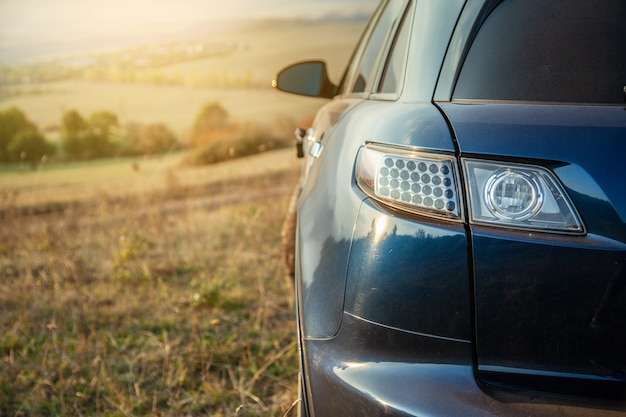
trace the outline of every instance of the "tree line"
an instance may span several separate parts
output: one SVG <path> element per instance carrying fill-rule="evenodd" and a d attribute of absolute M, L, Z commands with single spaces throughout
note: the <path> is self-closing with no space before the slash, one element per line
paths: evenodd
<path fill-rule="evenodd" d="M 39 130 L 37 126 L 26 117 L 23 112 L 16 108 L 10 108 L 0 112 L 0 162 L 10 162 L 24 160 L 32 163 L 36 160 L 40 160 L 45 156 L 53 155 L 56 151 L 55 146 L 47 140 Z"/>
<path fill-rule="evenodd" d="M 38 128 L 20 109 L 13 107 L 0 111 L 0 162 L 16 162 L 29 163 L 34 167 L 52 157 L 61 161 L 80 161 L 114 157 L 159 154 L 178 148 L 188 148 L 192 150 L 185 160 L 188 165 L 208 164 L 291 145 L 290 133 L 295 125 L 294 121 L 287 117 L 278 117 L 274 120 L 264 123 L 244 122 L 231 122 L 229 114 L 220 103 L 212 102 L 204 105 L 195 117 L 184 141 L 179 141 L 173 132 L 163 123 L 144 124 L 132 122 L 122 126 L 116 114 L 109 111 L 98 111 L 86 116 L 74 109 L 66 111 L 62 116 L 59 127 L 59 140 L 54 142 L 47 139 Z"/>
<path fill-rule="evenodd" d="M 0 111 L 0 162 L 25 162 L 35 166 L 40 162 L 54 156 L 65 161 L 87 160 L 117 156 L 127 156 L 162 153 L 178 146 L 178 140 L 172 131 L 163 123 L 142 124 L 133 122 L 121 126 L 117 115 L 109 111 L 101 111 L 95 112 L 86 117 L 76 110 L 66 111 L 62 116 L 60 126 L 60 140 L 57 144 L 47 139 L 37 126 L 18 108 L 14 107 Z"/>

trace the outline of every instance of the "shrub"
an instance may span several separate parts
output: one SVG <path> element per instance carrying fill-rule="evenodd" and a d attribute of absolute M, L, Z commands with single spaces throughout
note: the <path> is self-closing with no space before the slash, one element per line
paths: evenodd
<path fill-rule="evenodd" d="M 122 153 L 125 155 L 146 155 L 164 153 L 178 147 L 178 141 L 174 133 L 165 125 L 161 123 L 154 123 L 146 125 L 134 122 L 125 125 L 125 129 Z"/>
<path fill-rule="evenodd" d="M 113 156 L 115 153 L 115 139 L 118 135 L 118 131 L 119 123 L 117 115 L 108 111 L 102 111 L 96 112 L 90 115 L 89 119 L 85 119 L 75 110 L 70 110 L 64 114 L 62 118 L 61 133 L 64 149 L 70 159 L 93 159 Z"/>
<path fill-rule="evenodd" d="M 218 103 L 213 102 L 204 105 L 196 117 L 188 141 L 190 146 L 195 147 L 200 147 L 230 132 L 232 128 L 229 122 L 229 113 Z"/>
<path fill-rule="evenodd" d="M 89 133 L 89 127 L 87 121 L 75 110 L 69 110 L 62 116 L 61 127 L 61 132 L 63 148 L 67 154 L 72 159 L 81 159 L 86 151 L 86 138 Z"/>
<path fill-rule="evenodd" d="M 205 165 L 254 154 L 269 150 L 287 147 L 292 145 L 291 135 L 296 124 L 289 116 L 278 116 L 273 120 L 267 123 L 252 122 L 240 123 L 230 123 L 228 114 L 219 103 L 210 103 L 204 106 L 196 118 L 193 129 L 189 137 L 189 144 L 194 150 L 183 160 L 182 165 Z"/>
<path fill-rule="evenodd" d="M 292 145 L 291 140 L 277 137 L 271 133 L 271 129 L 258 124 L 249 123 L 242 126 L 238 126 L 231 135 L 209 142 L 191 152 L 183 161 L 183 165 L 190 165 L 194 166 L 212 164 L 232 159 L 251 155 L 270 150 L 288 147 Z"/>
<path fill-rule="evenodd" d="M 12 107 L 0 112 L 0 161 L 8 161 L 12 159 L 11 151 L 10 153 L 7 148 L 11 142 L 15 139 L 16 135 L 26 131 L 37 131 L 37 127 L 29 120 L 22 111 L 15 107 Z"/>
<path fill-rule="evenodd" d="M 49 156 L 53 155 L 55 151 L 55 147 L 44 138 L 42 134 L 35 130 L 25 130 L 17 133 L 9 143 L 7 147 L 7 152 L 11 160 L 18 161 L 28 162 L 34 167 L 41 161 L 44 156 Z"/>

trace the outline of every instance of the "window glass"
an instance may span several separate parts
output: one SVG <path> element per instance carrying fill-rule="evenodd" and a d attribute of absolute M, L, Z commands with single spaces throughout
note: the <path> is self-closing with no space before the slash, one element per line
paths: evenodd
<path fill-rule="evenodd" d="M 356 48 L 354 50 L 342 77 L 338 90 L 342 94 L 346 94 L 351 86 L 349 82 L 352 78 L 358 67 L 358 61 L 357 59 L 361 54 L 364 49 L 370 34 L 375 23 L 383 8 L 383 3 L 381 2 L 378 6 L 363 33 Z"/>
<path fill-rule="evenodd" d="M 626 0 L 506 0 L 494 10 L 480 29 L 469 51 L 459 77 L 454 94 L 454 99 L 470 99 L 589 103 L 624 103 L 624 87 L 626 83 Z"/>
<path fill-rule="evenodd" d="M 379 58 L 384 51 L 384 47 L 387 40 L 396 23 L 401 16 L 405 1 L 391 1 L 386 6 L 372 33 L 362 57 L 357 71 L 353 78 L 352 91 L 354 93 L 364 92 L 372 86 Z"/>
<path fill-rule="evenodd" d="M 394 41 L 383 75 L 380 87 L 378 92 L 385 93 L 395 93 L 399 91 L 404 73 L 405 64 L 410 31 L 411 26 L 405 14 L 399 32 Z"/>

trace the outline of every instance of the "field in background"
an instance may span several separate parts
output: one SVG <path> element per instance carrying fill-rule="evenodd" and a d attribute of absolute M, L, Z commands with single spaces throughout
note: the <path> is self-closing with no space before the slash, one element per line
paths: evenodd
<path fill-rule="evenodd" d="M 9 207 L 42 211 L 46 211 L 45 207 L 80 202 L 96 202 L 100 199 L 112 198 L 117 199 L 138 194 L 161 192 L 175 194 L 186 189 L 204 189 L 214 183 L 236 182 L 244 178 L 271 175 L 294 168 L 297 164 L 295 148 L 263 153 L 253 157 L 236 159 L 226 163 L 216 164 L 211 166 L 182 168 L 179 163 L 183 154 L 174 154 L 150 158 L 131 158 L 115 160 L 104 160 L 79 163 L 42 165 L 35 171 L 28 169 L 19 171 L 16 164 L 8 166 L 6 172 L 0 172 L 0 209 Z M 294 181 L 299 173 L 295 172 L 284 181 Z"/>
<path fill-rule="evenodd" d="M 0 166 L 0 416 L 286 416 L 297 395 L 297 354 L 292 289 L 285 279 L 280 250 L 280 226 L 300 169 L 292 148 L 198 168 L 180 167 L 181 153 L 156 157 L 68 163 L 42 163 L 34 170 L 14 164 Z M 6 86 L 0 89 L 0 109 L 16 105 L 54 141 L 62 114 L 74 108 L 84 115 L 105 109 L 118 115 L 122 125 L 129 122 L 165 123 L 183 140 L 203 104 L 218 101 L 236 123 L 290 118 L 294 122 L 312 115 L 324 100 L 297 97 L 271 90 L 270 82 L 277 69 L 298 60 L 321 58 L 328 60 L 331 76 L 336 82 L 365 22 L 262 22 L 211 39 L 216 42 L 237 44 L 229 54 L 154 68 L 144 81 L 68 79 L 63 81 Z"/>
<path fill-rule="evenodd" d="M 284 416 L 297 396 L 297 364 L 291 288 L 285 280 L 280 252 L 280 227 L 299 166 L 291 151 L 282 150 L 203 168 L 170 169 L 176 158 L 146 162 L 134 168 L 130 161 L 49 171 L 41 178 L 30 172 L 0 184 L 0 278 L 0 415 L 13 416 L 123 416 L 142 415 L 165 416 Z M 60 199 L 62 186 L 72 187 L 75 199 Z M 12 182 L 24 181 L 15 195 L 8 191 Z"/>
<path fill-rule="evenodd" d="M 317 99 L 298 97 L 274 91 L 270 87 L 272 78 L 280 68 L 296 61 L 310 59 L 323 59 L 328 62 L 332 80 L 338 81 L 344 66 L 364 26 L 364 22 L 276 21 L 272 22 L 259 22 L 209 38 L 210 42 L 221 45 L 237 45 L 224 54 L 187 62 L 141 70 L 147 74 L 144 81 L 124 82 L 113 77 L 107 81 L 90 81 L 80 79 L 5 87 L 0 90 L 0 108 L 15 106 L 19 108 L 42 129 L 51 132 L 58 126 L 63 113 L 73 108 L 84 114 L 102 110 L 112 111 L 119 116 L 120 122 L 165 123 L 182 139 L 204 103 L 219 102 L 236 122 L 261 121 L 269 122 L 278 117 L 289 117 L 296 122 L 313 114 L 324 101 Z"/>

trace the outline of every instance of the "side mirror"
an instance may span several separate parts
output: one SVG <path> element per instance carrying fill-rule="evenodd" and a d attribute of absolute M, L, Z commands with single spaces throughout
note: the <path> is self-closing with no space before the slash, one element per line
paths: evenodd
<path fill-rule="evenodd" d="M 272 86 L 281 91 L 310 97 L 331 98 L 335 95 L 336 86 L 329 80 L 325 61 L 307 61 L 291 65 L 280 71 L 272 82 Z"/>

